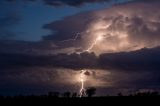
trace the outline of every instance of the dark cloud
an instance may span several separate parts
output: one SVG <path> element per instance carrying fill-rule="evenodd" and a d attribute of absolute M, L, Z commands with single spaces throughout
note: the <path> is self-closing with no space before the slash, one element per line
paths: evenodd
<path fill-rule="evenodd" d="M 113 53 L 108 54 L 104 54 L 100 55 L 99 60 L 99 64 L 103 67 L 107 69 L 108 68 L 112 68 L 124 70 L 137 71 L 152 71 L 150 70 L 154 71 L 158 71 L 160 68 L 160 66 L 158 65 L 160 61 L 159 62 L 160 54 L 159 56 L 160 50 L 160 49 L 158 46 L 157 48 L 149 49 L 145 48 L 137 51 L 129 52 Z"/>
<path fill-rule="evenodd" d="M 100 67 L 111 71 L 112 73 L 112 75 L 111 75 L 114 81 L 113 82 L 114 86 L 118 88 L 128 88 L 139 89 L 144 88 L 149 89 L 154 88 L 159 88 L 159 84 L 160 74 L 159 75 L 160 65 L 159 67 L 160 60 L 159 62 L 160 57 L 159 52 L 160 54 L 160 49 L 158 46 L 157 48 L 149 49 L 145 48 L 137 51 L 129 52 L 113 53 L 109 53 L 100 55 L 99 60 Z"/>
<path fill-rule="evenodd" d="M 22 54 L 2 54 L 1 52 L 1 62 L 0 66 L 1 68 L 22 67 L 32 67 L 36 66 L 41 67 L 39 66 L 50 67 L 55 67 L 73 69 L 87 69 L 85 68 L 92 69 L 110 69 L 114 70 L 131 71 L 158 71 L 160 68 L 159 64 L 160 62 L 160 49 L 158 46 L 157 48 L 149 49 L 143 49 L 136 51 L 129 52 L 111 53 L 102 54 L 98 57 L 93 53 L 89 53 L 85 52 L 80 54 L 67 54 L 47 55 L 49 56 L 43 55 L 38 55 L 38 56 Z"/>
<path fill-rule="evenodd" d="M 91 74 L 89 71 L 86 71 L 84 74 L 88 76 Z"/>
<path fill-rule="evenodd" d="M 79 55 L 77 54 L 69 54 L 71 55 L 64 54 L 60 54 L 49 56 L 43 55 L 45 56 L 38 56 L 22 54 L 1 54 L 1 60 L 0 65 L 1 69 L 3 68 L 7 68 L 28 67 L 40 66 L 49 67 L 56 67 L 63 68 L 76 69 L 80 69 L 94 67 L 96 68 L 96 56 L 93 54 L 87 53 L 83 53 Z M 92 61 L 89 60 L 93 59 L 92 60 Z M 8 67 L 9 66 L 11 67 Z"/>
<path fill-rule="evenodd" d="M 103 74 L 102 72 L 103 77 L 100 76 L 95 78 L 108 83 L 102 83 L 103 87 L 123 88 L 132 88 L 136 89 L 141 88 L 159 88 L 160 71 L 159 73 L 160 67 L 159 65 L 160 61 L 160 47 L 149 49 L 145 48 L 137 51 L 128 52 L 112 53 L 108 53 L 102 54 L 98 57 L 91 53 L 74 54 L 66 55 L 68 54 L 47 55 L 49 56 L 43 55 L 10 54 L 0 54 L 0 65 L 1 69 L 0 74 L 1 75 L 0 80 L 4 80 L 0 83 L 3 87 L 7 87 L 5 85 L 7 82 L 9 86 L 13 87 L 11 83 L 13 80 L 14 86 L 22 83 L 25 85 L 21 87 L 27 87 L 35 87 L 31 85 L 39 84 L 36 86 L 45 86 L 50 88 L 57 89 L 62 85 L 69 84 L 68 82 L 62 83 L 64 79 L 70 81 L 76 73 L 73 72 L 79 72 L 80 69 L 85 69 L 89 70 L 85 73 L 88 77 L 93 76 L 97 76 L 98 70 L 104 70 Z M 104 72 L 108 72 L 112 74 L 105 75 Z M 90 70 L 94 70 L 93 72 Z M 112 85 L 106 85 L 111 84 Z"/>
<path fill-rule="evenodd" d="M 18 0 L 7 0 L 5 1 L 12 2 L 16 2 Z M 25 2 L 28 1 L 37 1 L 35 0 L 21 0 Z"/>
<path fill-rule="evenodd" d="M 65 5 L 74 6 L 80 6 L 87 3 L 99 3 L 108 2 L 112 0 L 42 0 L 46 3 L 45 4 L 53 6 L 61 6 Z"/>
<path fill-rule="evenodd" d="M 152 1 L 150 2 L 158 1 L 160 0 L 122 0 L 124 1 L 118 0 L 40 0 L 43 2 L 47 5 L 52 6 L 67 6 L 65 5 L 69 6 L 78 7 L 83 5 L 86 4 L 100 3 L 104 3 L 113 2 L 116 4 L 116 3 L 127 2 L 132 2 L 139 1 L 144 2 L 148 2 Z M 27 2 L 34 2 L 38 0 L 22 0 L 25 2 L 29 1 Z M 15 2 L 19 0 L 17 0 L 5 0 L 9 2 Z"/>
<path fill-rule="evenodd" d="M 156 2 L 160 0 L 121 0 L 123 1 L 119 0 L 40 0 L 45 4 L 50 6 L 54 6 L 58 7 L 61 6 L 66 6 L 79 7 L 86 4 L 102 3 L 109 3 L 111 2 L 115 4 L 126 2 L 131 2 L 129 3 L 134 2 Z M 21 0 L 24 2 L 35 2 L 39 0 L 37 0 Z M 5 0 L 9 2 L 15 2 L 19 0 L 17 0 Z"/>
<path fill-rule="evenodd" d="M 70 16 L 66 17 L 62 20 L 51 23 L 44 25 L 43 29 L 44 27 L 44 29 L 48 29 L 52 31 L 53 33 L 49 35 L 43 37 L 43 39 L 48 40 L 63 40 L 71 38 L 75 38 L 73 37 L 77 35 L 76 34 L 81 32 L 85 30 L 88 26 L 89 23 L 93 20 L 92 13 L 89 13 L 88 12 L 81 14 L 77 14 L 73 16 Z M 63 25 L 68 25 L 66 26 Z M 84 26 L 82 27 L 79 26 Z"/>
<path fill-rule="evenodd" d="M 109 2 L 113 0 L 40 0 L 43 2 L 47 5 L 52 6 L 65 6 L 65 5 L 77 7 L 78 5 L 78 7 L 85 4 L 90 3 L 100 3 Z M 29 2 L 38 1 L 36 0 L 23 0 L 24 2 L 29 1 Z M 7 0 L 5 1 L 11 2 L 15 2 L 18 0 Z"/>
<path fill-rule="evenodd" d="M 42 54 L 52 54 L 51 50 L 52 52 L 52 50 L 57 48 L 57 46 L 52 42 L 47 41 L 39 42 L 41 41 L 35 42 L 26 41 L 8 40 L 0 40 L 0 53 L 12 53 L 27 54 L 33 54 L 31 55 L 35 54 L 33 55 Z"/>

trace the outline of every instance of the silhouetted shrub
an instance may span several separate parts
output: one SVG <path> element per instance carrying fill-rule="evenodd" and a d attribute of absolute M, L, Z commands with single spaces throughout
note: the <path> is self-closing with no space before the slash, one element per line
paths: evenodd
<path fill-rule="evenodd" d="M 96 88 L 92 87 L 88 87 L 90 88 L 87 88 L 86 93 L 88 96 L 89 97 L 91 97 L 96 94 Z"/>
<path fill-rule="evenodd" d="M 69 98 L 71 94 L 70 92 L 64 92 L 63 97 L 65 97 Z"/>

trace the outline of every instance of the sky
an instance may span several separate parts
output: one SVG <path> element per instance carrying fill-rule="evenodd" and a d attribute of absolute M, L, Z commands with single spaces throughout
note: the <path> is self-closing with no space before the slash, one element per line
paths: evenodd
<path fill-rule="evenodd" d="M 13 30 L 16 34 L 16 35 L 15 39 L 18 40 L 33 41 L 37 41 L 41 40 L 41 37 L 45 35 L 47 33 L 49 33 L 49 31 L 42 28 L 44 24 L 49 23 L 49 22 L 59 20 L 65 17 L 66 16 L 72 15 L 80 12 L 87 11 L 104 8 L 104 7 L 108 7 L 112 2 L 108 3 L 110 4 L 105 3 L 101 4 L 97 3 L 98 4 L 86 4 L 85 6 L 81 7 L 65 6 L 61 6 L 57 7 L 48 5 L 44 5 L 42 1 L 38 0 L 35 4 L 35 2 L 29 2 L 21 0 L 10 2 L 6 2 L 6 0 L 2 0 L 0 5 L 1 9 L 1 15 L 3 20 L 3 17 L 9 17 L 13 15 L 14 14 L 19 15 L 14 17 L 17 18 L 19 18 L 19 23 L 15 24 L 14 25 L 10 30 Z M 23 37 L 22 35 L 23 33 Z"/>
<path fill-rule="evenodd" d="M 85 71 L 85 75 L 84 87 L 95 87 L 97 90 L 97 95 L 115 95 L 119 92 L 129 93 L 133 92 L 151 90 L 160 90 L 160 64 L 160 11 L 159 13 L 160 5 L 159 0 L 1 0 L 0 3 L 0 95 L 15 95 L 22 94 L 26 95 L 33 94 L 45 94 L 50 91 L 56 91 L 60 92 L 71 91 L 79 93 L 81 86 L 81 81 L 80 77 L 83 71 Z"/>

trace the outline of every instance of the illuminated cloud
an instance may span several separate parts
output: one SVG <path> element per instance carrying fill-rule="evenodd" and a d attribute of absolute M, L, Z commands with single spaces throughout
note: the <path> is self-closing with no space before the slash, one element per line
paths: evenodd
<path fill-rule="evenodd" d="M 147 88 L 150 89 L 159 88 L 160 68 L 160 47 L 155 48 L 137 50 L 137 51 L 114 53 L 106 53 L 99 55 L 99 58 L 92 53 L 73 54 L 67 55 L 68 54 L 46 55 L 34 55 L 11 53 L 5 54 L 7 53 L 0 53 L 0 65 L 1 69 L 0 74 L 0 93 L 3 94 L 5 92 L 12 93 L 17 92 L 23 93 L 28 91 L 28 94 L 35 93 L 41 94 L 46 92 L 44 91 L 62 91 L 71 90 L 77 92 L 80 88 L 80 81 L 79 76 L 80 78 L 81 69 L 87 70 L 86 77 L 85 87 L 92 86 L 97 88 L 98 90 L 102 88 L 107 90 L 108 89 L 115 89 L 115 91 L 122 88 L 131 89 Z"/>
<path fill-rule="evenodd" d="M 80 70 L 76 70 L 60 68 L 56 68 L 38 67 L 24 67 L 26 68 L 11 69 L 3 70 L 3 68 L 0 72 L 0 82 L 1 80 L 0 87 L 0 93 L 3 94 L 7 93 L 12 94 L 13 94 L 16 92 L 23 94 L 27 93 L 28 94 L 43 94 L 48 92 L 49 91 L 58 91 L 63 92 L 67 91 L 67 89 L 72 92 L 77 92 L 80 88 L 81 85 L 80 80 Z M 89 70 L 90 72 L 90 76 L 87 76 L 87 78 L 85 82 L 85 87 L 91 87 L 89 86 L 100 87 L 106 87 L 104 86 L 110 87 L 111 85 L 111 80 L 109 76 L 110 73 L 104 70 Z M 16 89 L 13 88 L 16 86 Z M 107 78 L 104 77 L 108 76 L 107 77 Z M 6 85 L 7 83 L 7 87 Z"/>
<path fill-rule="evenodd" d="M 137 50 L 145 47 L 150 48 L 152 48 L 160 45 L 159 43 L 160 41 L 160 15 L 159 10 L 160 4 L 159 2 L 149 3 L 151 2 L 143 3 L 145 2 L 142 2 L 138 3 L 128 3 L 114 6 L 108 9 L 84 13 L 82 13 L 72 16 L 67 17 L 60 21 L 58 21 L 45 25 L 44 29 L 45 28 L 55 32 L 52 34 L 44 37 L 45 40 L 49 40 L 56 39 L 61 40 L 73 38 L 75 37 L 77 33 L 81 33 L 80 36 L 75 42 L 77 41 L 79 42 L 78 46 L 82 48 L 84 50 L 86 50 L 92 46 L 90 50 L 92 52 L 96 53 L 97 55 L 108 52 L 110 53 L 114 52 L 129 51 Z M 99 36 L 102 38 L 98 40 L 94 46 L 93 47 L 92 45 Z M 71 45 L 67 45 L 69 46 L 74 45 L 74 42 L 67 42 Z M 58 38 L 55 38 L 55 35 L 57 35 Z"/>
<path fill-rule="evenodd" d="M 44 36 L 42 41 L 38 42 L 12 41 L 0 41 L 0 93 L 3 93 L 24 92 L 28 91 L 30 93 L 42 92 L 55 90 L 60 91 L 72 90 L 78 91 L 80 87 L 79 76 L 81 68 L 87 70 L 87 80 L 85 84 L 88 86 L 93 86 L 97 88 L 105 88 L 117 89 L 124 88 L 128 89 L 151 88 L 159 88 L 160 76 L 160 47 L 158 47 L 160 43 L 160 15 L 159 10 L 160 4 L 159 2 L 153 3 L 138 3 L 116 5 L 107 9 L 96 11 L 81 13 L 67 17 L 61 20 L 44 25 L 44 28 L 51 30 L 53 33 L 47 36 Z M 78 37 L 76 33 L 80 33 Z M 89 51 L 85 50 L 89 49 Z"/>
<path fill-rule="evenodd" d="M 107 10 L 100 11 L 96 13 L 97 17 L 98 17 L 96 21 L 87 29 L 91 33 L 87 33 L 88 36 L 97 36 L 101 35 L 106 37 L 106 39 L 105 39 L 97 45 L 97 48 L 93 49 L 93 51 L 101 53 L 108 52 L 130 51 L 140 49 L 146 47 L 150 48 L 153 47 L 159 46 L 160 36 L 160 23 L 159 18 L 160 20 L 160 14 L 154 14 L 153 11 L 158 12 L 158 7 L 159 9 L 160 4 L 134 3 L 133 4 L 129 4 L 112 7 L 111 9 Z"/>

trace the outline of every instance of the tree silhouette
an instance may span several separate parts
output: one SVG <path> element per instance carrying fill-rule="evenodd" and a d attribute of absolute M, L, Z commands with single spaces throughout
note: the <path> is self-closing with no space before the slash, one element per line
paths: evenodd
<path fill-rule="evenodd" d="M 77 93 L 75 91 L 72 95 L 72 97 L 77 97 Z"/>
<path fill-rule="evenodd" d="M 120 92 L 116 95 L 121 96 L 122 96 L 124 95 Z"/>
<path fill-rule="evenodd" d="M 95 93 L 96 95 L 96 88 L 92 87 L 90 87 L 86 89 L 86 94 L 89 96 L 87 97 L 92 97 Z"/>
<path fill-rule="evenodd" d="M 48 95 L 50 97 L 59 97 L 60 93 L 58 92 L 49 92 Z"/>
<path fill-rule="evenodd" d="M 71 94 L 70 92 L 64 92 L 63 97 L 65 97 L 69 98 Z"/>

